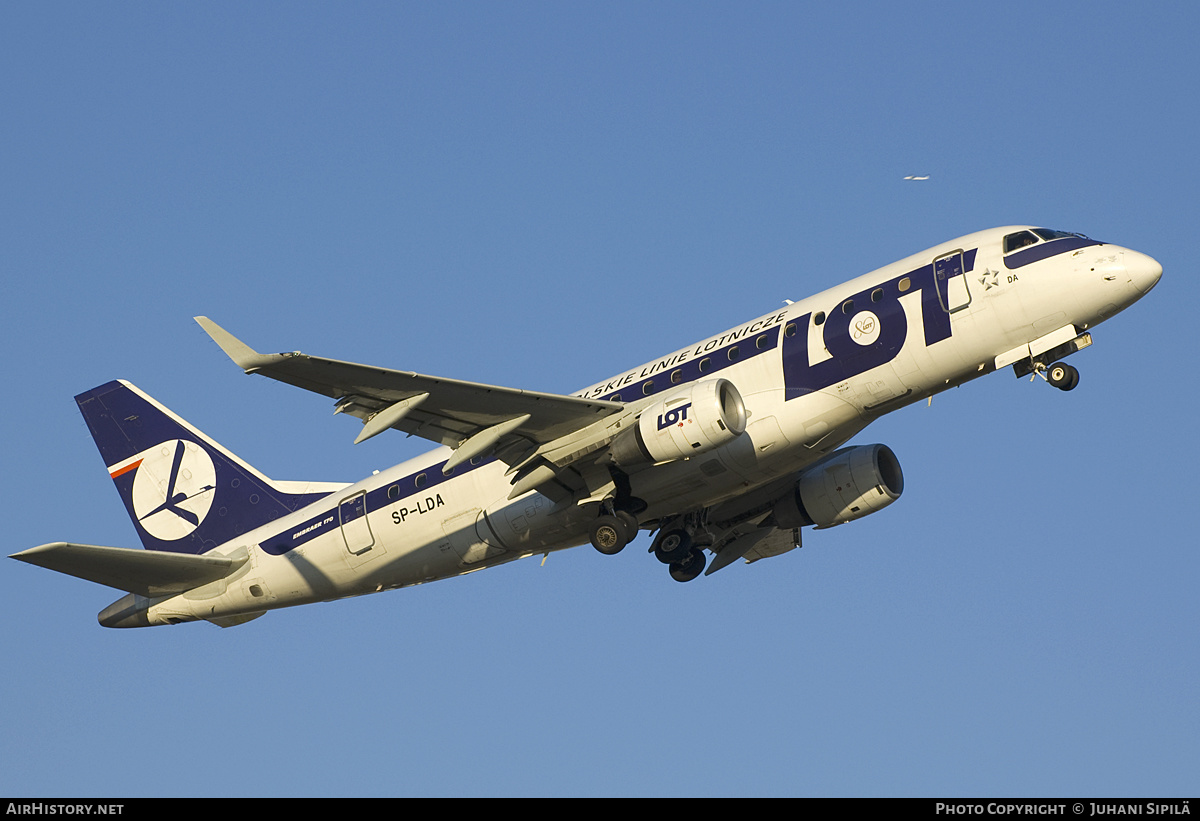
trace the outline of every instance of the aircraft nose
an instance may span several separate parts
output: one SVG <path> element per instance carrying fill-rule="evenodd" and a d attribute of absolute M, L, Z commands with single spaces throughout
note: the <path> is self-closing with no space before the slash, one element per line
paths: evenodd
<path fill-rule="evenodd" d="M 1161 277 L 1163 270 L 1161 264 L 1151 257 L 1136 251 L 1126 250 L 1122 257 L 1132 284 L 1143 294 L 1149 292 L 1157 283 Z"/>

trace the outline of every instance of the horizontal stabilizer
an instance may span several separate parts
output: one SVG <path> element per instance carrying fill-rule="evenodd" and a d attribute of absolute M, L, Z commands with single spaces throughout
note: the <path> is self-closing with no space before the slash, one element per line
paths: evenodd
<path fill-rule="evenodd" d="M 203 556 L 157 551 L 57 542 L 36 547 L 14 554 L 11 558 L 139 595 L 153 597 L 180 593 L 225 577 L 244 564 L 248 557 Z"/>

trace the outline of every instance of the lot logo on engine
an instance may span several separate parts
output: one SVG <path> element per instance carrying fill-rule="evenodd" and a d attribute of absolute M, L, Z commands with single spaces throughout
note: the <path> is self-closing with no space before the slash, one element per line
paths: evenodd
<path fill-rule="evenodd" d="M 687 418 L 687 412 L 693 403 L 689 402 L 667 411 L 657 417 L 657 429 L 660 431 L 677 424 L 681 425 Z"/>

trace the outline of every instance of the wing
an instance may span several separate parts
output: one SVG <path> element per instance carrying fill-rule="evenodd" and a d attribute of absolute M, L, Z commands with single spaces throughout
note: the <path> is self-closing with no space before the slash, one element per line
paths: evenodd
<path fill-rule="evenodd" d="M 315 357 L 296 352 L 261 355 L 207 317 L 195 317 L 197 322 L 246 374 L 259 374 L 336 399 L 335 412 L 359 417 L 365 423 L 355 442 L 359 443 L 391 428 L 455 449 L 443 469 L 447 473 L 466 460 L 491 452 L 510 466 L 514 479 L 513 497 L 553 479 L 573 494 L 587 486 L 576 463 L 598 453 L 613 439 L 626 412 L 625 404 L 494 386 Z M 558 458 L 545 458 L 553 452 Z"/>

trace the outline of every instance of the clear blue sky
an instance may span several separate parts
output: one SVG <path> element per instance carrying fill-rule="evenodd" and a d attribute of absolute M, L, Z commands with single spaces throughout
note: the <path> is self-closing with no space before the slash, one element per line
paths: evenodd
<path fill-rule="evenodd" d="M 1083 381 L 1070 395 L 1000 373 L 892 415 L 857 438 L 891 445 L 907 474 L 904 499 L 876 517 L 808 536 L 803 551 L 677 585 L 639 542 L 614 559 L 587 547 L 415 589 L 283 611 L 227 631 L 203 624 L 135 631 L 100 629 L 95 614 L 117 596 L 105 588 L 5 559 L 0 567 L 0 795 L 1195 795 L 1200 784 L 1200 648 L 1195 338 L 1200 7 L 1194 3 L 951 3 L 5 3 L 0 10 L 0 321 L 9 398 L 2 406 L 7 554 L 54 539 L 131 546 L 137 541 L 71 397 L 112 378 L 128 378 L 276 479 L 354 480 L 423 450 L 398 434 L 351 446 L 358 427 L 319 397 L 240 373 L 190 319 L 206 313 L 261 350 L 293 350 L 535 390 L 569 392 L 933 244 L 982 228 L 1025 221 L 1084 233 L 1155 255 L 1166 271 L 1152 295 L 1095 332 L 1096 344 L 1074 359 Z"/>

